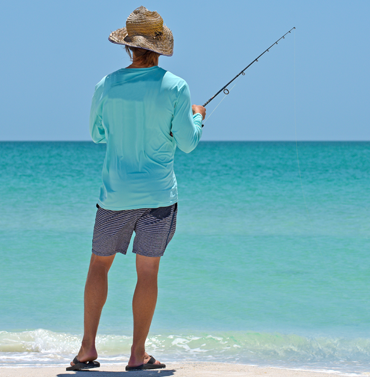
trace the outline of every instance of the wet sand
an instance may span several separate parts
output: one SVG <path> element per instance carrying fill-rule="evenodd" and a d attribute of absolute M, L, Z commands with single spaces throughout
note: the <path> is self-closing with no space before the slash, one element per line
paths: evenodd
<path fill-rule="evenodd" d="M 64 367 L 16 368 L 0 368 L 0 377 L 59 377 L 70 376 L 76 374 L 82 377 L 119 377 L 123 376 L 142 377 L 166 377 L 170 376 L 181 377 L 194 377 L 241 376 L 253 377 L 257 376 L 272 377 L 316 377 L 347 376 L 350 374 L 340 374 L 336 372 L 320 372 L 295 370 L 275 368 L 259 367 L 238 364 L 216 363 L 188 363 L 184 364 L 174 363 L 167 363 L 167 369 L 148 371 L 126 372 L 124 365 L 120 366 L 114 365 L 106 365 L 91 371 L 71 372 L 67 372 Z M 365 373 L 360 376 L 370 376 L 370 373 Z"/>

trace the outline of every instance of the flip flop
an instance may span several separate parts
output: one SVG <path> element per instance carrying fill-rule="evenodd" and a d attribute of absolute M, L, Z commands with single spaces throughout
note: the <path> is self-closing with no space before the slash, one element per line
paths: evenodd
<path fill-rule="evenodd" d="M 139 365 L 140 366 L 135 366 L 129 367 L 131 366 L 126 366 L 126 371 L 147 370 L 145 369 L 158 369 L 165 368 L 166 366 L 166 365 L 161 363 L 159 364 L 155 364 L 156 360 L 153 356 L 149 355 L 150 357 L 149 361 L 147 363 Z"/>
<path fill-rule="evenodd" d="M 80 362 L 77 358 L 77 356 L 76 356 L 73 361 L 74 365 L 66 368 L 66 371 L 82 370 L 96 368 L 100 367 L 100 363 L 96 361 L 92 361 Z"/>

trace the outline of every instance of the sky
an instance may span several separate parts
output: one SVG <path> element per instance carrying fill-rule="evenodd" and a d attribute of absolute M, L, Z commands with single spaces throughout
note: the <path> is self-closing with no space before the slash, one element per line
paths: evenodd
<path fill-rule="evenodd" d="M 175 44 L 173 57 L 160 57 L 159 65 L 186 80 L 190 87 L 193 103 L 202 105 L 270 45 L 293 27 L 297 28 L 249 68 L 246 73 L 235 81 L 236 85 L 211 116 L 213 110 L 223 98 L 222 93 L 207 106 L 207 115 L 202 140 L 229 140 L 270 141 L 275 140 L 370 141 L 370 72 L 370 0 L 273 1 L 257 0 L 201 1 L 169 1 L 165 0 L 125 1 L 107 0 L 21 1 L 13 0 L 2 4 L 0 28 L 1 68 L 2 68 L 0 141 L 31 141 L 42 140 L 79 141 L 90 140 L 88 122 L 91 100 L 95 85 L 104 76 L 131 63 L 123 47 L 108 42 L 110 32 L 123 27 L 129 14 L 140 5 L 159 12 L 174 35 Z"/>

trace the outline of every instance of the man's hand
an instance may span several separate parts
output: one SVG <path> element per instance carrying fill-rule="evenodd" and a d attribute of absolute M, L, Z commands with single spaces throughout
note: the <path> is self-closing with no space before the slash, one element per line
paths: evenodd
<path fill-rule="evenodd" d="M 202 106 L 198 105 L 192 105 L 192 108 L 193 114 L 200 113 L 202 115 L 203 119 L 204 120 L 206 116 L 206 108 Z"/>

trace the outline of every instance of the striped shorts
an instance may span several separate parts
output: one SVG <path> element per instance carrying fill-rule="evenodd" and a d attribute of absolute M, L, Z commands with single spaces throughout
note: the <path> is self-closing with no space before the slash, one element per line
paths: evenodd
<path fill-rule="evenodd" d="M 126 254 L 133 233 L 135 230 L 135 235 L 133 247 L 133 253 L 145 256 L 154 257 L 158 257 L 163 255 L 176 230 L 177 207 L 177 203 L 167 207 L 135 209 L 115 211 L 103 209 L 97 205 L 98 209 L 96 215 L 92 246 L 92 252 L 99 256 L 110 256 L 119 253 Z"/>

